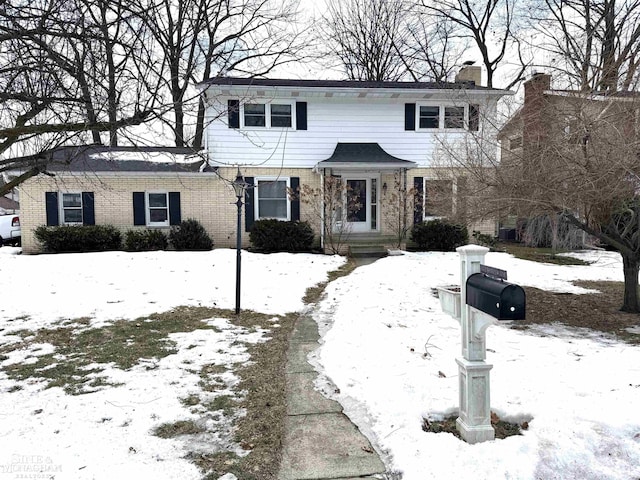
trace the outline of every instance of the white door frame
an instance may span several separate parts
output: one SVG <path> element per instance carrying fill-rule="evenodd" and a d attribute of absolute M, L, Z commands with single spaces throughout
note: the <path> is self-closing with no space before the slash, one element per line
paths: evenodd
<path fill-rule="evenodd" d="M 379 204 L 380 198 L 380 172 L 362 172 L 344 171 L 339 173 L 346 187 L 347 180 L 366 180 L 366 205 L 364 205 L 366 216 L 364 222 L 347 222 L 352 233 L 380 232 L 380 208 Z M 372 205 L 372 199 L 377 207 L 376 209 L 375 228 L 371 229 L 372 221 L 371 215 Z M 372 198 L 372 180 L 376 180 L 376 193 L 375 198 Z M 343 208 L 346 208 L 346 188 L 343 205 Z"/>

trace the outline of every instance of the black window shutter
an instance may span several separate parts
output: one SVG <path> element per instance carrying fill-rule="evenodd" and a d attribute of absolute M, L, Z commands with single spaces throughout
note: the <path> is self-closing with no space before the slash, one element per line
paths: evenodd
<path fill-rule="evenodd" d="M 414 203 L 414 224 L 420 223 L 423 219 L 424 188 L 424 184 L 423 177 L 414 177 L 415 202 Z"/>
<path fill-rule="evenodd" d="M 55 226 L 59 225 L 58 195 L 58 192 L 46 192 L 45 194 L 46 216 L 47 226 Z"/>
<path fill-rule="evenodd" d="M 95 225 L 94 192 L 82 192 L 82 199 L 83 221 L 83 225 Z"/>
<path fill-rule="evenodd" d="M 415 122 L 416 108 L 416 104 L 412 103 L 406 103 L 405 106 L 405 130 L 415 130 Z"/>
<path fill-rule="evenodd" d="M 239 111 L 240 109 L 239 100 L 233 100 L 229 99 L 228 102 L 228 124 L 229 128 L 240 128 L 240 115 Z"/>
<path fill-rule="evenodd" d="M 145 192 L 133 192 L 133 207 L 134 221 L 134 225 L 146 225 L 145 202 Z"/>
<path fill-rule="evenodd" d="M 296 130 L 307 130 L 307 102 L 296 102 Z"/>
<path fill-rule="evenodd" d="M 255 220 L 255 207 L 254 209 L 255 198 L 254 177 L 245 177 L 245 181 L 249 186 L 246 191 L 245 198 L 245 231 L 250 231 L 251 228 Z"/>
<path fill-rule="evenodd" d="M 170 225 L 179 225 L 181 222 L 181 211 L 180 196 L 180 192 L 169 192 L 169 221 Z"/>
<path fill-rule="evenodd" d="M 300 207 L 299 184 L 299 177 L 290 177 L 290 186 L 293 194 L 291 200 L 291 221 L 300 221 Z"/>

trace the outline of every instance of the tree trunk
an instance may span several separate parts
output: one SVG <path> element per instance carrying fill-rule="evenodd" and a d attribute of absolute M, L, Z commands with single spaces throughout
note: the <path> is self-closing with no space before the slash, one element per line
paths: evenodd
<path fill-rule="evenodd" d="M 625 286 L 624 291 L 624 299 L 623 304 L 620 310 L 625 312 L 636 313 L 640 313 L 639 297 L 638 292 L 638 277 L 640 266 L 640 258 L 634 254 L 622 254 L 624 274 L 624 282 Z"/>

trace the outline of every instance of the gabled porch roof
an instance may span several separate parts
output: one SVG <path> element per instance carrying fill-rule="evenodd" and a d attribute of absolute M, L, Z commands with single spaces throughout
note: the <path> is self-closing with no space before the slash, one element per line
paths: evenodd
<path fill-rule="evenodd" d="M 389 154 L 376 143 L 338 143 L 331 157 L 318 163 L 314 169 L 328 168 L 359 169 L 392 170 L 402 168 L 414 168 L 418 165 L 414 162 L 400 159 Z"/>

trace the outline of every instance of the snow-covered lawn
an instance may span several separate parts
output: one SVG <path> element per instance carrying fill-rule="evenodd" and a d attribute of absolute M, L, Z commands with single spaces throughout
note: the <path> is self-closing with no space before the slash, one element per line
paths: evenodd
<path fill-rule="evenodd" d="M 47 341 L 28 341 L 22 349 L 21 339 L 36 338 L 38 329 L 45 329 L 53 336 L 72 328 L 76 339 L 85 332 L 120 336 L 127 326 L 149 329 L 144 320 L 132 320 L 179 306 L 200 306 L 232 309 L 235 304 L 235 251 L 126 253 L 116 252 L 30 256 L 15 255 L 20 249 L 0 248 L 0 448 L 0 480 L 21 478 L 90 479 L 199 479 L 203 476 L 196 466 L 184 458 L 187 453 L 201 450 L 210 454 L 217 446 L 244 454 L 232 441 L 230 415 L 224 411 L 225 400 L 235 395 L 238 378 L 234 370 L 250 361 L 248 345 L 269 340 L 269 330 L 239 327 L 225 318 L 208 318 L 199 326 L 167 334 L 175 352 L 158 358 L 141 358 L 132 369 L 119 368 L 115 361 L 107 364 L 83 363 L 75 354 L 63 355 Z M 243 252 L 242 308 L 273 315 L 300 310 L 305 289 L 326 280 L 328 272 L 344 264 L 343 257 L 287 254 L 259 255 Z M 72 365 L 75 370 L 66 379 L 73 382 L 79 376 L 98 383 L 82 383 L 83 395 L 69 395 L 60 387 L 45 388 L 48 382 L 34 378 L 15 380 L 4 369 L 38 364 L 47 357 L 50 369 Z M 162 425 L 173 425 L 179 421 L 204 432 L 187 438 L 160 438 L 152 432 Z M 145 340 L 134 333 L 128 341 L 132 350 Z M 211 404 L 222 407 L 220 412 L 211 412 Z M 271 328 L 279 328 L 275 320 Z"/>
<path fill-rule="evenodd" d="M 389 257 L 355 270 L 350 276 L 333 281 L 314 315 L 322 330 L 322 346 L 310 356 L 322 374 L 317 387 L 342 403 L 348 416 L 373 440 L 391 470 L 403 473 L 403 480 L 445 479 L 591 480 L 640 478 L 640 348 L 600 335 L 584 335 L 582 331 L 556 326 L 537 329 L 538 335 L 511 329 L 505 325 L 491 326 L 487 332 L 487 362 L 494 365 L 491 375 L 491 407 L 503 420 L 530 423 L 523 435 L 474 445 L 466 444 L 450 434 L 425 433 L 421 428 L 423 418 L 437 420 L 458 412 L 458 384 L 456 358 L 460 356 L 460 330 L 457 322 L 442 312 L 438 300 L 431 295 L 432 287 L 459 283 L 459 259 L 456 253 L 409 253 L 400 257 Z M 558 266 L 519 260 L 506 254 L 488 253 L 486 264 L 507 270 L 511 282 L 561 292 L 587 293 L 569 283 L 573 280 L 623 280 L 620 256 L 607 252 L 580 253 L 579 257 L 596 263 L 589 266 Z"/>
<path fill-rule="evenodd" d="M 590 480 L 640 478 L 640 348 L 605 337 L 554 325 L 526 333 L 501 325 L 488 328 L 488 362 L 492 364 L 492 408 L 503 420 L 530 422 L 524 435 L 470 446 L 448 434 L 425 433 L 421 428 L 423 418 L 438 419 L 456 412 L 458 405 L 457 357 L 461 346 L 458 322 L 443 314 L 430 289 L 439 285 L 459 283 L 458 255 L 447 253 L 408 254 L 379 260 L 331 283 L 314 314 L 322 329 L 322 346 L 310 356 L 323 374 L 318 386 L 341 401 L 350 416 L 373 441 L 391 470 L 403 473 L 403 480 L 444 479 Z M 203 418 L 181 400 L 188 396 L 227 395 L 237 380 L 233 366 L 248 360 L 247 346 L 269 339 L 269 331 L 239 327 L 222 318 L 209 318 L 200 329 L 169 334 L 177 352 L 158 359 L 145 359 L 129 370 L 103 364 L 100 375 L 121 386 L 102 386 L 95 393 L 73 396 L 36 380 L 14 381 L 0 370 L 0 480 L 17 478 L 38 468 L 49 470 L 56 479 L 110 479 L 114 478 L 197 479 L 201 472 L 182 456 L 197 447 L 180 439 L 161 439 L 151 434 L 160 424 Z M 19 338 L 11 332 L 56 327 L 62 319 L 89 318 L 87 328 L 108 328 L 117 319 L 129 320 L 182 305 L 234 308 L 235 251 L 227 250 L 193 253 L 163 252 L 133 254 L 121 252 L 70 255 L 16 256 L 16 249 L 4 248 L 0 250 L 0 349 Z M 345 261 L 339 257 L 279 254 L 255 255 L 244 252 L 242 307 L 273 315 L 302 309 L 304 289 L 326 279 L 326 272 L 337 268 Z M 588 293 L 570 283 L 576 279 L 622 279 L 621 260 L 615 253 L 581 254 L 595 264 L 583 267 L 546 265 L 518 260 L 506 254 L 488 254 L 487 264 L 508 270 L 510 282 L 563 292 Z M 28 365 L 44 355 L 56 355 L 50 344 L 42 342 L 0 357 L 0 368 L 17 363 Z M 225 366 L 220 380 L 227 386 L 218 392 L 202 392 L 197 371 L 205 365 Z M 230 441 L 223 422 L 198 439 L 210 444 Z"/>

